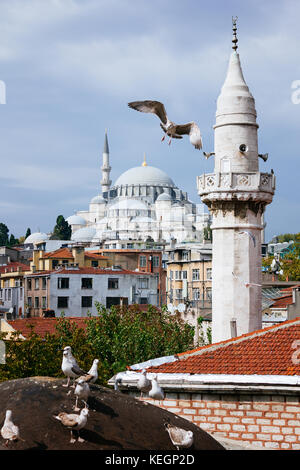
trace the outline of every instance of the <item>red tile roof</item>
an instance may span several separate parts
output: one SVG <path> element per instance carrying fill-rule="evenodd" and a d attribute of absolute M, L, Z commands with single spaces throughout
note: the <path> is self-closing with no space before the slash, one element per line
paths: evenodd
<path fill-rule="evenodd" d="M 12 262 L 6 265 L 1 265 L 0 268 L 0 274 L 5 272 L 7 269 L 9 273 L 10 271 L 16 272 L 18 269 L 20 267 L 22 271 L 30 271 L 30 266 L 20 262 Z"/>
<path fill-rule="evenodd" d="M 54 271 L 52 271 L 52 274 L 56 273 L 59 274 L 86 274 L 105 275 L 109 274 L 110 275 L 144 275 L 142 276 L 149 275 L 155 275 L 152 273 L 135 271 L 125 270 L 117 270 L 92 267 L 80 267 L 78 268 L 66 268 L 58 269 Z"/>
<path fill-rule="evenodd" d="M 272 305 L 272 308 L 281 308 L 283 309 L 287 307 L 287 305 L 291 305 L 293 303 L 293 299 L 292 294 L 284 296 L 276 299 Z"/>
<path fill-rule="evenodd" d="M 43 337 L 44 337 L 46 333 L 54 334 L 56 331 L 55 326 L 59 318 L 40 318 L 36 317 L 36 318 L 23 319 L 13 320 L 7 320 L 8 324 L 13 327 L 15 331 L 20 331 L 22 335 L 26 338 L 30 334 L 31 330 L 30 324 L 34 327 L 34 332 Z M 85 323 L 86 317 L 67 317 L 68 320 L 71 320 L 72 323 L 76 323 L 77 326 L 81 328 L 85 328 Z"/>
<path fill-rule="evenodd" d="M 177 355 L 179 360 L 171 363 L 167 363 L 160 366 L 148 368 L 148 372 L 167 373 L 214 374 L 237 374 L 250 375 L 254 374 L 263 375 L 300 375 L 300 345 L 296 343 L 300 338 L 300 317 L 293 320 L 287 321 L 280 324 L 252 332 L 229 340 L 198 348 L 194 350 L 183 353 Z"/>
<path fill-rule="evenodd" d="M 46 259 L 47 258 L 53 258 L 73 259 L 73 256 L 71 250 L 65 247 L 66 248 L 61 248 L 56 250 L 52 252 L 48 252 L 44 253 L 42 257 Z"/>

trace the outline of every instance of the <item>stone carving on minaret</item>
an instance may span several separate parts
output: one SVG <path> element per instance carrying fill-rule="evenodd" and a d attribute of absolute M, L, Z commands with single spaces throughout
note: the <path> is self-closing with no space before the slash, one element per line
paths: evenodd
<path fill-rule="evenodd" d="M 256 112 L 254 99 L 244 79 L 237 47 L 236 22 L 237 18 L 233 18 L 233 44 L 226 78 L 217 102 L 216 121 L 214 128 L 214 154 L 215 164 L 213 173 L 201 175 L 197 179 L 198 191 L 202 201 L 207 205 L 213 216 L 212 230 L 213 234 L 212 333 L 213 342 L 229 339 L 232 331 L 230 326 L 233 318 L 236 319 L 237 335 L 243 334 L 261 328 L 261 232 L 263 228 L 263 213 L 266 205 L 272 202 L 275 189 L 275 173 L 260 172 L 259 167 Z M 244 231 L 252 234 L 244 237 Z"/>
<path fill-rule="evenodd" d="M 103 151 L 103 164 L 101 168 L 102 172 L 102 178 L 101 183 L 102 189 L 102 193 L 105 193 L 109 191 L 112 182 L 110 179 L 110 174 L 111 168 L 109 164 L 109 150 L 107 134 L 107 129 L 105 132 L 104 146 Z"/>

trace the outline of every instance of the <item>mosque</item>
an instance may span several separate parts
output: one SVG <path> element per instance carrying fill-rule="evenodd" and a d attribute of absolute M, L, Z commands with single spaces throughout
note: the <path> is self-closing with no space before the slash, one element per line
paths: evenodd
<path fill-rule="evenodd" d="M 174 182 L 166 173 L 159 169 L 148 165 L 145 156 L 142 165 L 128 170 L 119 176 L 113 185 L 110 176 L 109 145 L 106 131 L 104 143 L 101 188 L 101 194 L 97 195 L 91 199 L 88 210 L 78 211 L 66 219 L 71 226 L 72 230 L 71 240 L 75 242 L 94 243 L 100 244 L 108 240 L 138 240 L 170 243 L 174 240 L 178 243 L 196 241 L 203 241 L 203 230 L 208 224 L 210 220 L 209 214 L 204 212 L 204 205 L 191 202 L 188 197 L 187 193 L 178 188 Z"/>

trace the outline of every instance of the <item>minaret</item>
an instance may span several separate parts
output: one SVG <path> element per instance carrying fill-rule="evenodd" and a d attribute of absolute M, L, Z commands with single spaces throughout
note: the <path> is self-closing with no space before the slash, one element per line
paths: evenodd
<path fill-rule="evenodd" d="M 103 164 L 101 168 L 102 172 L 102 179 L 100 183 L 101 183 L 102 189 L 102 193 L 108 192 L 112 181 L 109 179 L 110 175 L 111 168 L 109 164 L 109 150 L 107 134 L 107 128 L 105 131 L 105 136 L 103 152 Z"/>
<path fill-rule="evenodd" d="M 272 202 L 275 186 L 275 176 L 271 173 L 263 173 L 259 172 L 256 112 L 254 99 L 244 79 L 237 49 L 236 18 L 233 18 L 233 44 L 226 79 L 217 102 L 216 123 L 214 127 L 215 145 L 215 162 L 214 173 L 198 176 L 198 191 L 202 201 L 208 206 L 213 216 L 212 230 L 213 234 L 212 309 L 212 337 L 214 343 L 261 328 L 262 322 L 261 291 L 261 232 L 263 228 L 263 214 L 265 206 Z"/>

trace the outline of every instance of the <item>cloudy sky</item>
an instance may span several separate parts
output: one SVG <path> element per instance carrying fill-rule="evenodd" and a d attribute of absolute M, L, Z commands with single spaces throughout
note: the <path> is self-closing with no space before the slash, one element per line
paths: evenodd
<path fill-rule="evenodd" d="M 165 103 L 169 116 L 178 122 L 197 121 L 203 135 L 204 151 L 213 151 L 213 127 L 215 120 L 216 101 L 225 78 L 231 47 L 231 16 L 238 16 L 239 53 L 246 82 L 255 98 L 259 127 L 259 152 L 270 154 L 267 162 L 260 161 L 261 171 L 275 170 L 277 187 L 273 202 L 266 210 L 266 241 L 276 234 L 299 231 L 299 181 L 300 105 L 292 102 L 292 82 L 300 79 L 300 2 L 296 0 L 246 0 L 211 1 L 188 0 L 0 0 L 0 78 L 6 85 L 6 104 L 0 104 L 0 221 L 6 224 L 15 236 L 24 235 L 27 228 L 48 232 L 53 229 L 57 215 L 62 214 L 67 217 L 77 210 L 87 210 L 89 200 L 100 192 L 101 160 L 105 127 L 108 131 L 113 182 L 126 169 L 142 164 L 145 151 L 148 163 L 167 172 L 181 189 L 188 192 L 191 200 L 200 202 L 196 186 L 196 175 L 213 171 L 213 163 L 192 147 L 187 138 L 173 142 L 170 147 L 160 140 L 162 135 L 157 117 L 136 112 L 127 108 L 127 102 L 139 99 L 157 99 Z"/>

